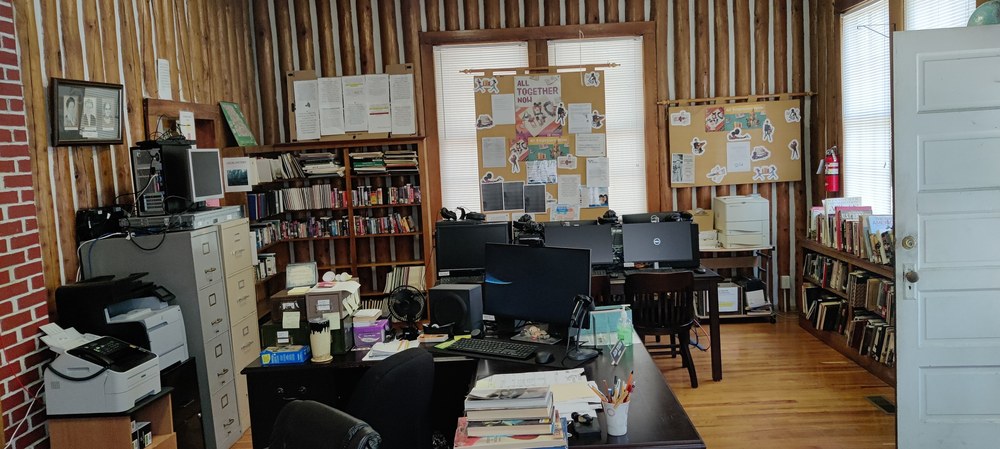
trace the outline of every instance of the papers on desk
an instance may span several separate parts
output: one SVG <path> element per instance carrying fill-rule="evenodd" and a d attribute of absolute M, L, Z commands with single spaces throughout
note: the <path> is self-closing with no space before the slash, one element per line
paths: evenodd
<path fill-rule="evenodd" d="M 600 399 L 587 384 L 598 387 L 593 381 L 588 382 L 581 368 L 567 370 L 532 372 L 505 374 L 497 374 L 478 380 L 475 385 L 474 389 L 487 388 L 505 389 L 549 386 L 553 394 L 553 405 L 559 412 L 561 416 L 571 416 L 572 412 L 585 413 L 592 413 L 600 408 Z"/>
<path fill-rule="evenodd" d="M 407 340 L 395 340 L 388 342 L 379 342 L 374 344 L 371 349 L 362 360 L 365 361 L 375 361 L 382 360 L 396 353 L 412 348 L 418 347 L 421 343 L 415 340 L 411 341 Z"/>

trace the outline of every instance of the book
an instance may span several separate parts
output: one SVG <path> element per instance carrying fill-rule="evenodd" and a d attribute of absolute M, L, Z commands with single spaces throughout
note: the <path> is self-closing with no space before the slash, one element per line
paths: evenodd
<path fill-rule="evenodd" d="M 542 387 L 516 388 L 505 389 L 495 388 L 474 388 L 467 396 L 465 402 L 465 410 L 536 408 L 551 405 L 552 401 L 552 396 L 548 386 Z"/>
<path fill-rule="evenodd" d="M 459 417 L 454 440 L 454 448 L 524 449 L 567 448 L 567 436 L 566 423 L 560 420 L 560 425 L 555 426 L 555 432 L 543 435 L 519 435 L 515 436 L 497 435 L 479 437 L 468 435 L 468 421 L 466 417 Z M 558 413 L 556 416 L 558 421 Z"/>
<path fill-rule="evenodd" d="M 551 416 L 553 406 L 549 404 L 545 406 L 538 407 L 511 409 L 493 409 L 471 410 L 466 410 L 467 420 L 472 421 L 497 420 L 508 419 L 540 419 Z"/>
<path fill-rule="evenodd" d="M 467 436 L 517 435 L 538 435 L 553 434 L 555 430 L 554 422 L 552 418 L 543 418 L 541 419 L 509 419 L 499 420 L 469 421 L 467 425 Z"/>

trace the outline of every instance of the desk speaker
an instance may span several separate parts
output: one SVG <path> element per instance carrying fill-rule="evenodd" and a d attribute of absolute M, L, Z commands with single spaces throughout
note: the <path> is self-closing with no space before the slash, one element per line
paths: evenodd
<path fill-rule="evenodd" d="M 482 298 L 482 287 L 477 284 L 443 284 L 430 288 L 429 293 L 430 324 L 443 327 L 452 324 L 453 334 L 470 334 L 474 331 L 481 332 L 483 311 Z"/>

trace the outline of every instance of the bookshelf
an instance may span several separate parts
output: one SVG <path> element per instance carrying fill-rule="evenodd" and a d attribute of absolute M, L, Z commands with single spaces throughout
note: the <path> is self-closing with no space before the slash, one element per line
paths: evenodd
<path fill-rule="evenodd" d="M 345 168 L 342 175 L 294 176 L 260 183 L 246 195 L 248 215 L 251 219 L 251 228 L 270 235 L 258 245 L 258 254 L 266 253 L 274 256 L 275 273 L 257 277 L 258 318 L 270 313 L 266 299 L 285 287 L 284 267 L 291 263 L 315 261 L 321 274 L 326 271 L 349 272 L 361 283 L 361 297 L 374 298 L 383 294 L 387 274 L 395 267 L 425 265 L 431 250 L 432 218 L 426 209 L 424 186 L 426 178 L 424 137 L 419 136 L 364 139 L 344 141 L 316 141 L 244 147 L 237 154 L 253 158 L 296 160 L 301 166 L 310 157 L 329 153 L 337 164 Z M 417 167 L 402 167 L 392 161 L 406 158 L 406 154 L 415 154 Z M 377 159 L 385 160 L 385 172 L 380 171 Z M 380 152 L 384 157 L 357 157 Z M 430 286 L 433 279 L 424 279 Z M 261 200 L 267 207 L 260 208 Z"/>
<path fill-rule="evenodd" d="M 850 253 L 826 246 L 814 240 L 799 238 L 799 252 L 803 255 L 804 263 L 797 275 L 801 298 L 799 320 L 799 326 L 891 386 L 895 386 L 896 376 L 893 361 L 895 312 L 894 267 L 876 263 Z M 819 322 L 826 309 L 820 306 L 824 303 L 828 304 L 825 319 Z M 833 303 L 838 304 L 833 311 Z"/>

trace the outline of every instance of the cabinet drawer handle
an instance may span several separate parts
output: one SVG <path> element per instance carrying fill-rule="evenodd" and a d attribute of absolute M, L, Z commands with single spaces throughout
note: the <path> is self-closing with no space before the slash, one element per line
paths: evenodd
<path fill-rule="evenodd" d="M 245 250 L 246 249 L 239 249 L 234 251 L 233 250 L 233 255 L 238 255 L 242 254 Z"/>
<path fill-rule="evenodd" d="M 239 298 L 237 302 L 239 303 L 244 301 L 248 299 L 249 299 L 249 295 L 244 295 L 243 297 Z"/>
<path fill-rule="evenodd" d="M 205 269 L 205 273 L 211 273 L 216 271 L 216 267 L 210 267 L 212 268 Z"/>
<path fill-rule="evenodd" d="M 253 342 L 254 341 L 249 341 L 241 347 L 241 350 L 245 350 L 251 346 L 252 346 Z"/>
<path fill-rule="evenodd" d="M 227 374 L 228 374 L 229 371 L 228 368 L 226 368 L 221 371 L 221 372 L 216 375 L 219 377 L 223 376 Z"/>
<path fill-rule="evenodd" d="M 219 324 L 223 321 L 223 318 L 219 318 L 213 321 L 212 321 L 211 325 L 214 325 L 212 326 Z"/>
<path fill-rule="evenodd" d="M 222 425 L 225 427 L 227 427 L 233 424 L 235 420 L 232 418 L 230 418 L 227 422 Z"/>

